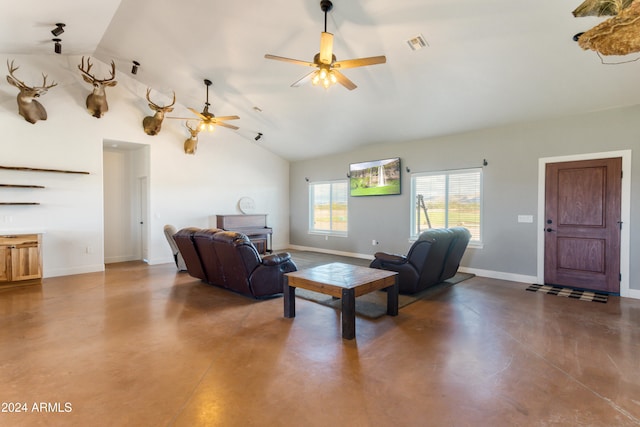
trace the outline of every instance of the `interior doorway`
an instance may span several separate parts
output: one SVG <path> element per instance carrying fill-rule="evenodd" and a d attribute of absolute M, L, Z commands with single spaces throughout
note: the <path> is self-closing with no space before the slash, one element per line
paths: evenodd
<path fill-rule="evenodd" d="M 540 159 L 539 163 L 538 238 L 538 283 L 546 283 L 618 293 L 622 296 L 629 296 L 630 180 L 631 152 L 623 151 Z"/>
<path fill-rule="evenodd" d="M 148 260 L 148 228 L 149 181 L 148 177 L 149 149 L 148 145 L 108 141 L 104 141 L 103 149 L 104 239 L 104 264 L 136 260 Z"/>

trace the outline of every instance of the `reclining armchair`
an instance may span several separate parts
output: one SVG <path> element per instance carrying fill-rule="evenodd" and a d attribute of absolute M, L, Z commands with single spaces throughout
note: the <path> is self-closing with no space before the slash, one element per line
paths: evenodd
<path fill-rule="evenodd" d="M 268 255 L 261 258 L 256 248 L 251 242 L 247 236 L 241 233 L 229 231 L 220 231 L 213 235 L 213 245 L 221 264 L 224 274 L 226 287 L 237 292 L 258 297 L 283 293 L 284 273 L 296 271 L 297 267 L 288 252 Z"/>
<path fill-rule="evenodd" d="M 174 236 L 175 241 L 184 258 L 187 270 L 190 275 L 200 279 L 209 284 L 229 289 L 233 291 L 258 298 L 279 294 L 283 292 L 284 273 L 296 271 L 297 268 L 289 253 L 285 252 L 265 256 L 261 258 L 256 248 L 245 234 L 215 229 L 201 229 L 194 227 L 180 229 Z"/>
<path fill-rule="evenodd" d="M 173 236 L 176 234 L 177 230 L 173 225 L 168 224 L 164 226 L 164 233 L 172 252 L 176 266 L 179 271 L 186 271 L 186 265 Z"/>
<path fill-rule="evenodd" d="M 412 294 L 418 292 L 454 276 L 458 269 L 460 261 L 465 251 L 471 236 L 469 231 L 463 227 L 456 227 L 448 229 L 433 229 L 422 232 L 410 249 L 406 256 L 380 252 L 374 253 L 374 258 L 369 267 L 399 272 L 399 289 L 402 294 Z"/>

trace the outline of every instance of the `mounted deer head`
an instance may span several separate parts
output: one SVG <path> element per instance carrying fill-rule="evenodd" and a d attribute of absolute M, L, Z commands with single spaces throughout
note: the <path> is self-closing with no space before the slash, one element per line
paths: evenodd
<path fill-rule="evenodd" d="M 83 55 L 81 65 L 77 66 L 83 74 L 82 77 L 88 83 L 93 85 L 93 92 L 87 96 L 86 102 L 86 106 L 88 110 L 94 117 L 99 118 L 108 111 L 108 106 L 106 97 L 105 88 L 115 86 L 118 82 L 114 80 L 115 76 L 115 64 L 113 59 L 111 63 L 111 77 L 104 79 L 97 79 L 90 71 L 93 64 L 90 63 L 90 58 L 87 59 L 87 65 L 85 70 L 84 59 Z"/>
<path fill-rule="evenodd" d="M 164 117 L 165 113 L 173 111 L 172 107 L 175 103 L 175 92 L 173 92 L 173 99 L 172 103 L 166 106 L 159 106 L 153 102 L 150 98 L 150 93 L 151 89 L 148 87 L 146 97 L 149 102 L 149 107 L 156 112 L 153 116 L 148 116 L 143 119 L 143 127 L 146 134 L 151 135 L 157 135 L 161 131 L 161 127 Z"/>
<path fill-rule="evenodd" d="M 191 136 L 184 141 L 184 148 L 185 154 L 190 154 L 195 155 L 197 149 L 198 139 L 198 133 L 200 132 L 199 127 L 191 128 L 189 125 L 188 121 L 186 121 L 185 124 L 189 131 Z"/>
<path fill-rule="evenodd" d="M 43 73 L 43 85 L 39 87 L 29 87 L 22 81 L 16 78 L 13 73 L 20 67 L 14 65 L 13 59 L 10 65 L 7 59 L 7 64 L 9 72 L 7 80 L 10 84 L 18 88 L 20 91 L 17 96 L 18 110 L 20 115 L 27 121 L 35 125 L 36 120 L 47 120 L 47 113 L 45 109 L 35 98 L 39 97 L 47 93 L 47 90 L 57 85 L 56 83 L 47 84 L 47 76 Z"/>

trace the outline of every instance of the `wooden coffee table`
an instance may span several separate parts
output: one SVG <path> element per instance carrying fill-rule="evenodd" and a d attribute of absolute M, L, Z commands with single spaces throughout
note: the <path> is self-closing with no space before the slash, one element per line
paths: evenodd
<path fill-rule="evenodd" d="M 284 274 L 284 317 L 289 318 L 295 317 L 295 288 L 297 287 L 321 293 L 342 299 L 342 338 L 347 339 L 355 339 L 355 298 L 373 291 L 387 289 L 387 314 L 391 316 L 398 316 L 398 298 L 399 286 L 396 272 L 370 268 L 341 263 L 328 264 Z"/>

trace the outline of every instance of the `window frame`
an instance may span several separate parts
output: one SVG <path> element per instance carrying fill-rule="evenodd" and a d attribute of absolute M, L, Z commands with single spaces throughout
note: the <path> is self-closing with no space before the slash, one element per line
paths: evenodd
<path fill-rule="evenodd" d="M 349 211 L 348 207 L 349 203 L 349 183 L 348 179 L 341 179 L 337 180 L 330 180 L 310 182 L 308 184 L 309 211 L 308 222 L 308 234 L 329 236 L 342 237 L 348 237 L 349 223 Z M 314 196 L 313 187 L 317 185 L 326 185 L 327 183 L 331 186 L 329 191 L 330 197 L 329 205 L 330 207 L 330 223 L 331 229 L 327 230 L 318 229 L 314 228 Z M 342 184 L 345 188 L 345 201 L 347 210 L 346 221 L 346 231 L 336 230 L 333 229 L 333 186 L 337 184 Z"/>
<path fill-rule="evenodd" d="M 479 206 L 480 214 L 478 229 L 479 227 L 479 238 L 470 240 L 469 246 L 480 248 L 483 246 L 484 225 L 484 191 L 483 187 L 484 175 L 483 167 L 472 167 L 474 168 L 444 170 L 415 173 L 411 174 L 410 218 L 409 231 L 410 236 L 409 240 L 412 242 L 418 238 L 418 234 L 415 228 L 417 201 L 417 197 L 416 182 L 418 178 L 426 176 L 445 176 L 445 195 L 446 205 L 445 222 L 447 227 L 449 227 L 448 223 L 449 213 L 449 176 L 475 172 L 479 173 L 480 208 Z"/>

